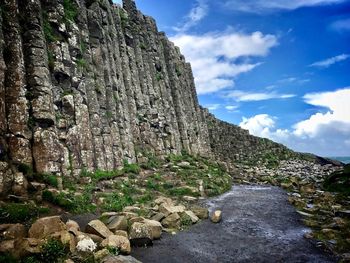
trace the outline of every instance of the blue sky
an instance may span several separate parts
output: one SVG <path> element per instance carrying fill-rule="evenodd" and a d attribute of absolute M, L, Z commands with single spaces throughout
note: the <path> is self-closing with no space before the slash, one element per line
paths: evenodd
<path fill-rule="evenodd" d="M 151 0 L 136 0 L 137 6 L 143 13 L 155 17 L 160 31 L 166 31 L 168 36 L 181 50 L 193 67 L 200 103 L 221 119 L 248 129 L 251 134 L 272 139 L 285 144 L 295 150 L 314 153 L 324 156 L 350 156 L 350 0 L 202 0 L 175 0 L 171 1 Z"/>

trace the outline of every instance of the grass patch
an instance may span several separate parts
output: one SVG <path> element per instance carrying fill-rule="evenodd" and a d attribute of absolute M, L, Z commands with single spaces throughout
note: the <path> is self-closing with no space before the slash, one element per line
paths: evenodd
<path fill-rule="evenodd" d="M 11 223 L 22 223 L 27 222 L 49 213 L 51 211 L 47 208 L 42 207 L 38 207 L 32 204 L 14 203 L 9 203 L 2 205 L 0 208 L 0 224 Z"/>
<path fill-rule="evenodd" d="M 123 165 L 124 165 L 123 169 L 124 173 L 126 173 L 139 174 L 141 170 L 140 166 L 138 164 L 132 163 L 128 163 L 128 161 L 124 160 Z"/>
<path fill-rule="evenodd" d="M 58 181 L 57 176 L 51 174 L 41 173 L 36 173 L 38 174 L 34 174 L 34 179 L 40 182 L 42 182 L 49 185 L 57 188 L 58 186 Z"/>
<path fill-rule="evenodd" d="M 66 23 L 72 21 L 72 22 L 75 21 L 78 15 L 78 11 L 72 0 L 63 0 L 64 14 L 64 20 Z"/>

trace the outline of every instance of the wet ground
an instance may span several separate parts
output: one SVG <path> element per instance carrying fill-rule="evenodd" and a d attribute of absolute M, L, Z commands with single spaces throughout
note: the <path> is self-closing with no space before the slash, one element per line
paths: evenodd
<path fill-rule="evenodd" d="M 218 209 L 223 210 L 223 221 L 218 224 L 214 224 L 207 220 L 195 225 L 188 230 L 173 236 L 168 234 L 164 235 L 161 240 L 155 241 L 153 247 L 147 248 L 134 248 L 131 255 L 145 263 L 199 263 L 250 262 L 248 263 L 267 262 L 336 262 L 336 260 L 318 248 L 310 241 L 304 238 L 303 234 L 310 230 L 301 223 L 301 217 L 287 201 L 287 195 L 284 191 L 277 187 L 245 186 L 233 186 L 231 191 L 219 197 L 207 200 L 206 203 L 211 210 Z"/>

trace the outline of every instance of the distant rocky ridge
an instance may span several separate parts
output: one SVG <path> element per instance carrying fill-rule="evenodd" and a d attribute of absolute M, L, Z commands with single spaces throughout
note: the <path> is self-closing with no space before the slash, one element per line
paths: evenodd
<path fill-rule="evenodd" d="M 154 19 L 141 13 L 132 0 L 123 0 L 123 8 L 107 0 L 3 0 L 1 4 L 0 29 L 0 194 L 5 195 L 11 192 L 20 196 L 26 189 L 28 184 L 22 169 L 32 169 L 37 173 L 49 173 L 62 177 L 78 177 L 82 169 L 93 170 L 114 170 L 121 166 L 124 160 L 131 162 L 145 162 L 149 153 L 161 158 L 171 154 L 179 154 L 184 151 L 194 155 L 199 155 L 231 164 L 237 162 L 273 165 L 280 160 L 301 157 L 315 160 L 313 156 L 306 157 L 270 140 L 255 137 L 237 126 L 220 121 L 199 106 L 191 67 L 175 45 L 169 41 L 163 32 L 159 32 Z"/>

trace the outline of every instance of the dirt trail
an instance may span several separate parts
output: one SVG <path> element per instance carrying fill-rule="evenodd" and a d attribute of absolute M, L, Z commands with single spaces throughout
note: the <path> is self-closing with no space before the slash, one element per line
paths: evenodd
<path fill-rule="evenodd" d="M 207 220 L 190 228 L 190 230 L 182 232 L 174 236 L 165 234 L 161 240 L 155 242 L 152 248 L 133 248 L 133 256 L 145 263 L 196 263 L 253 262 L 337 262 L 333 258 L 314 246 L 311 242 L 303 238 L 303 234 L 309 230 L 300 222 L 301 218 L 287 200 L 287 194 L 279 188 L 275 187 L 247 186 L 233 186 L 231 191 L 219 197 L 211 199 L 206 202 L 210 209 L 221 209 L 223 213 L 223 221 L 219 224 L 213 224 Z"/>

